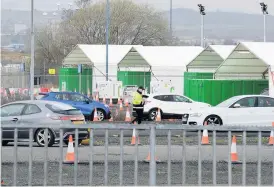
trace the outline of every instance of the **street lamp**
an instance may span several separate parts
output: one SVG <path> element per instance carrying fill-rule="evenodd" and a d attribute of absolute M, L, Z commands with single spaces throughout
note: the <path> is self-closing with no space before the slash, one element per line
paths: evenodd
<path fill-rule="evenodd" d="M 109 0 L 106 0 L 106 81 L 108 81 L 108 64 L 109 58 L 108 54 L 109 56 L 108 52 L 109 38 L 109 25 L 110 13 L 110 9 Z"/>
<path fill-rule="evenodd" d="M 261 2 L 260 5 L 261 5 L 261 9 L 263 14 L 264 26 L 264 42 L 266 42 L 266 15 L 268 14 L 267 5 L 263 2 Z"/>
<path fill-rule="evenodd" d="M 172 7 L 173 9 L 173 4 L 172 0 L 170 0 L 170 33 L 172 37 L 172 31 L 173 33 L 172 27 L 172 23 L 173 19 L 172 15 L 173 17 Z"/>
<path fill-rule="evenodd" d="M 201 17 L 201 47 L 204 47 L 204 16 L 206 15 L 204 6 L 202 4 L 198 4 L 199 9 Z"/>
<path fill-rule="evenodd" d="M 30 72 L 30 94 L 31 100 L 34 100 L 34 62 L 35 64 L 34 59 L 34 0 L 31 0 L 31 55 Z"/>

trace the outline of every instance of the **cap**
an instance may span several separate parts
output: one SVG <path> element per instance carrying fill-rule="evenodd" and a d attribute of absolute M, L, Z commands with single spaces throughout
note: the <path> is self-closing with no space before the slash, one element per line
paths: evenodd
<path fill-rule="evenodd" d="M 145 90 L 143 86 L 139 86 L 138 90 L 139 89 Z"/>

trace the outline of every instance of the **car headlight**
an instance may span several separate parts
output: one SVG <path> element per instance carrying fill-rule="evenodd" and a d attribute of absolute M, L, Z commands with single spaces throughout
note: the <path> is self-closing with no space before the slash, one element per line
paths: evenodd
<path fill-rule="evenodd" d="M 203 114 L 199 113 L 194 113 L 190 114 L 190 117 L 199 117 Z"/>

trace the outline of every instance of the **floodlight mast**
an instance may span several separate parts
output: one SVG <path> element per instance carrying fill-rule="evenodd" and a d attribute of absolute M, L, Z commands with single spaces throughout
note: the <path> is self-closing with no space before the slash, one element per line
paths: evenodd
<path fill-rule="evenodd" d="M 264 38 L 264 42 L 266 42 L 266 16 L 268 13 L 268 9 L 267 11 L 268 6 L 263 2 L 261 2 L 260 5 L 261 5 L 261 9 L 263 14 L 263 26 Z"/>
<path fill-rule="evenodd" d="M 201 47 L 205 48 L 204 47 L 204 16 L 206 15 L 205 11 L 205 7 L 201 4 L 198 4 L 199 9 L 201 17 Z"/>

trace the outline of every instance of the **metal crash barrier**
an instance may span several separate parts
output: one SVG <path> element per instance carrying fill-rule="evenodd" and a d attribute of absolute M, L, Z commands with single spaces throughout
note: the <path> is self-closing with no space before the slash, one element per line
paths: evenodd
<path fill-rule="evenodd" d="M 79 156 L 78 137 L 78 132 L 84 129 L 92 129 L 89 132 L 90 142 L 88 147 L 81 147 L 81 149 L 88 149 L 89 157 L 87 164 L 89 164 L 89 185 L 94 185 L 94 132 L 97 130 L 105 130 L 104 157 L 104 181 L 103 185 L 108 186 L 109 158 L 109 132 L 113 130 L 120 130 L 120 143 L 119 176 L 119 185 L 124 185 L 123 180 L 124 182 L 124 131 L 136 129 L 136 138 L 141 130 L 149 131 L 149 148 L 148 152 L 150 156 L 149 167 L 149 180 L 148 184 L 152 186 L 157 185 L 157 177 L 156 140 L 156 130 L 162 130 L 167 132 L 167 142 L 168 142 L 166 151 L 168 156 L 167 163 L 167 184 L 168 186 L 172 185 L 172 173 L 171 164 L 172 166 L 171 141 L 172 131 L 182 131 L 182 137 L 185 138 L 188 131 L 198 131 L 197 143 L 198 155 L 198 185 L 202 187 L 202 163 L 201 138 L 203 130 L 212 131 L 212 141 L 210 146 L 212 147 L 212 185 L 217 185 L 217 168 L 216 153 L 217 149 L 216 144 L 216 133 L 220 131 L 227 132 L 228 144 L 227 152 L 231 153 L 231 147 L 232 133 L 236 131 L 242 133 L 242 185 L 246 185 L 246 144 L 247 132 L 258 132 L 257 159 L 258 157 L 257 172 L 257 185 L 261 186 L 261 152 L 262 144 L 261 140 L 263 131 L 270 132 L 274 130 L 274 127 L 247 126 L 197 126 L 175 125 L 153 124 L 133 125 L 118 123 L 95 123 L 77 126 L 67 125 L 61 125 L 58 127 L 48 124 L 38 125 L 34 128 L 46 128 L 45 146 L 40 149 L 44 151 L 44 169 L 43 184 L 45 187 L 48 183 L 48 174 L 49 170 L 48 165 L 48 154 L 49 148 L 47 145 L 48 137 L 48 128 L 60 128 L 60 137 L 63 137 L 64 133 L 63 129 L 75 129 L 75 142 L 74 146 L 75 150 L 75 157 L 73 165 L 74 175 L 73 173 L 75 187 L 79 184 L 78 177 L 79 168 L 78 167 Z M 30 137 L 33 137 L 33 126 L 27 125 L 2 124 L 1 134 L 5 128 L 14 129 L 14 139 L 13 152 L 17 154 L 13 154 L 13 173 L 9 174 L 12 176 L 13 185 L 16 186 L 18 178 L 17 174 L 18 154 L 18 132 L 24 125 L 24 129 L 28 129 Z M 33 139 L 29 137 L 28 169 L 28 186 L 32 186 L 33 182 Z M 184 139 L 183 143 L 180 145 L 182 150 L 181 155 L 182 168 L 181 185 L 187 185 L 186 176 L 186 159 L 187 155 L 186 148 L 186 142 Z M 139 148 L 138 141 L 136 141 L 134 147 L 135 152 L 132 158 L 134 162 L 134 185 L 138 185 L 140 181 L 138 178 L 138 169 L 140 161 L 139 162 L 138 154 Z M 232 161 L 229 153 L 227 158 L 228 180 L 228 185 L 232 186 Z M 63 184 L 63 159 L 59 159 L 59 170 L 58 183 L 61 187 Z M 68 148 L 63 147 L 63 141 L 60 141 L 58 146 L 59 148 L 60 158 L 64 158 L 63 150 Z M 272 167 L 272 183 L 274 186 L 274 167 Z M 272 145 L 273 154 L 274 156 L 274 145 Z M 272 165 L 274 162 L 274 158 L 273 156 Z M 3 145 L 0 150 L 3 151 Z M 3 140 L 1 136 L 1 142 Z"/>

